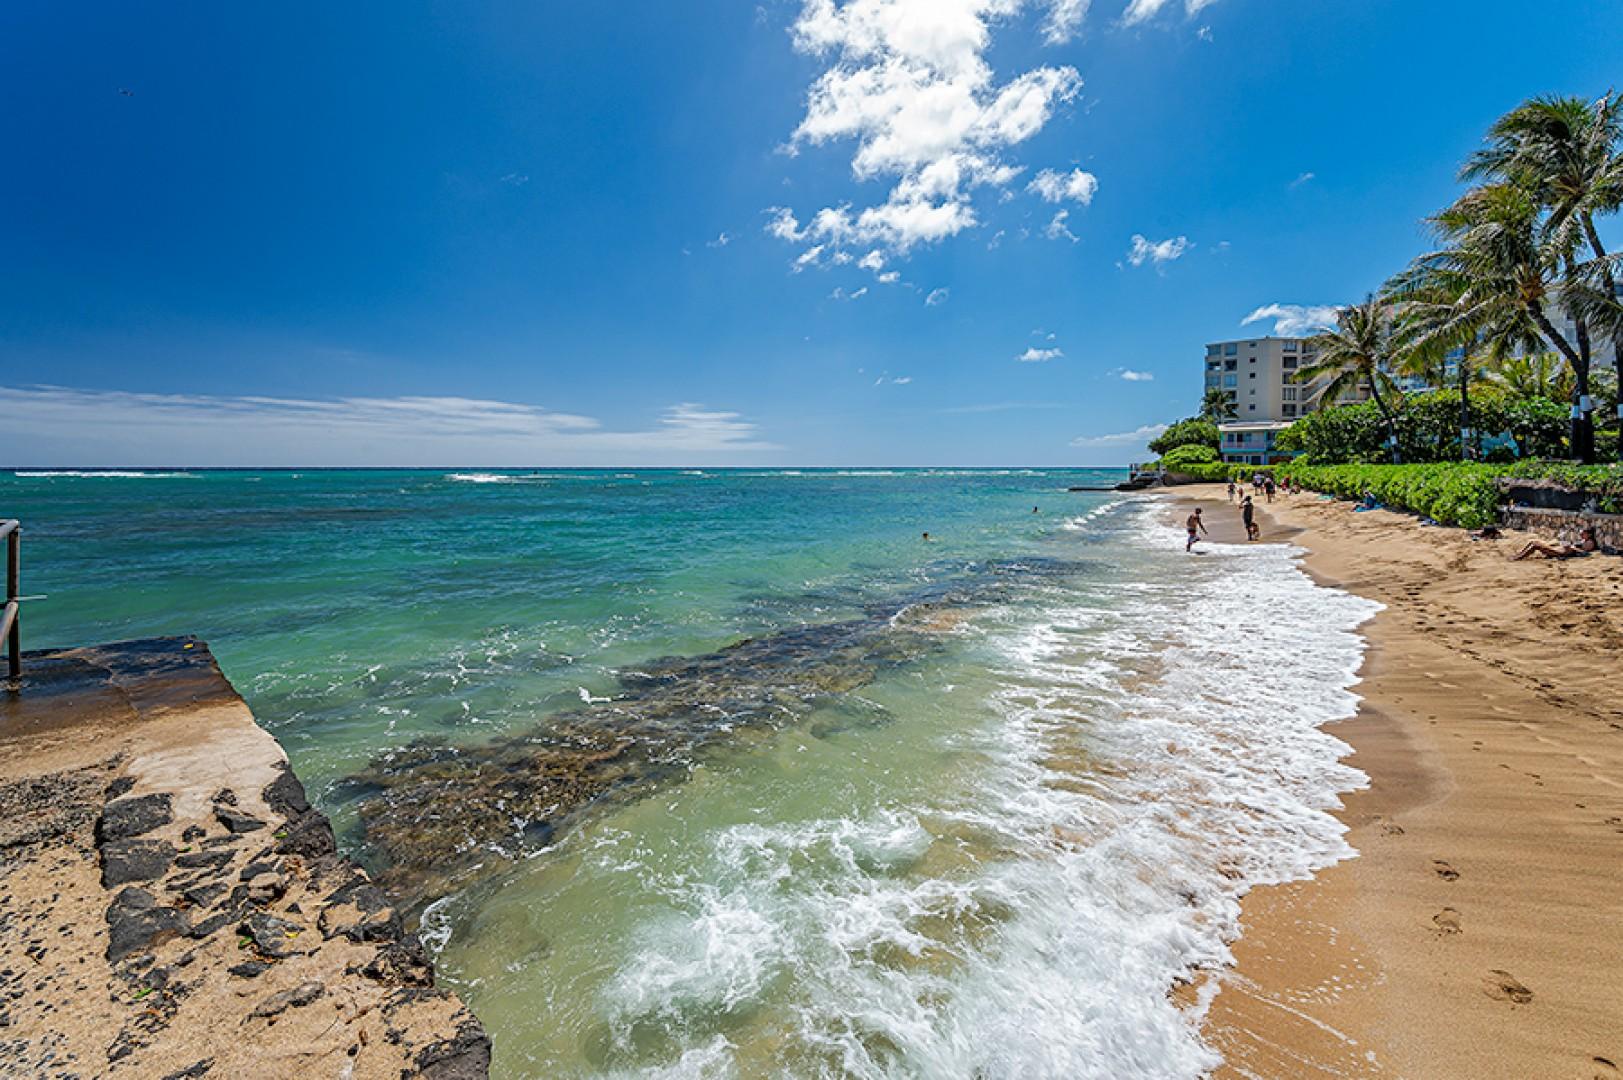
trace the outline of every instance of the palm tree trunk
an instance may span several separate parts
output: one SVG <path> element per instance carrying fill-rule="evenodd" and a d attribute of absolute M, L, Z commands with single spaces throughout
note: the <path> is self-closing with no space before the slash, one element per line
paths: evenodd
<path fill-rule="evenodd" d="M 1469 439 L 1471 419 L 1469 394 L 1470 358 L 1469 346 L 1464 346 L 1459 364 L 1460 425 L 1461 456 L 1462 460 L 1469 460 L 1473 457 L 1469 443 Z"/>
<path fill-rule="evenodd" d="M 1524 302 L 1529 315 L 1542 332 L 1574 369 L 1575 381 L 1572 402 L 1573 411 L 1569 432 L 1570 449 L 1573 455 L 1588 463 L 1593 460 L 1593 445 L 1592 428 L 1587 422 L 1587 416 L 1580 408 L 1581 399 L 1588 389 L 1587 351 L 1581 355 L 1552 324 L 1539 303 L 1529 300 Z"/>
<path fill-rule="evenodd" d="M 1608 298 L 1617 299 L 1617 288 L 1610 264 L 1606 262 L 1607 254 L 1593 222 L 1593 216 L 1585 211 L 1581 216 L 1582 223 L 1590 245 L 1601 264 L 1601 273 Z M 1617 451 L 1619 461 L 1623 461 L 1623 392 L 1619 393 L 1617 409 L 1617 418 L 1619 422 L 1618 444 Z M 1613 346 L 1614 358 L 1622 361 L 1623 343 L 1614 339 Z M 1618 374 L 1623 380 L 1623 362 L 1620 361 Z"/>
<path fill-rule="evenodd" d="M 1387 425 L 1390 456 L 1393 464 L 1400 464 L 1400 459 L 1394 418 L 1380 394 L 1377 380 L 1372 372 L 1370 387 L 1373 398 Z"/>
<path fill-rule="evenodd" d="M 1574 451 L 1582 464 L 1593 464 L 1595 459 L 1593 408 L 1589 394 L 1590 374 L 1592 355 L 1587 325 L 1584 318 L 1568 311 L 1574 321 L 1578 350 L 1582 362 L 1581 367 L 1575 370 L 1575 385 L 1574 389 L 1575 405 L 1579 413 L 1575 419 L 1581 441 L 1575 443 Z"/>

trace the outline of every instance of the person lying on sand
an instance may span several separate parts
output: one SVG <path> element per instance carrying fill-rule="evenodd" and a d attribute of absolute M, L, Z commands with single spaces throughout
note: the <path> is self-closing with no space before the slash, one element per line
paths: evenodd
<path fill-rule="evenodd" d="M 1529 541 L 1521 550 L 1511 557 L 1511 561 L 1519 561 L 1538 555 L 1548 559 L 1566 559 L 1585 556 L 1599 549 L 1594 527 L 1585 527 L 1581 530 L 1579 540 L 1576 545 L 1561 543 L 1552 544 L 1537 540 Z"/>
<path fill-rule="evenodd" d="M 1207 532 L 1201 514 L 1201 509 L 1196 507 L 1186 521 L 1187 532 L 1186 553 L 1191 551 L 1198 538 L 1197 528 L 1201 534 Z"/>

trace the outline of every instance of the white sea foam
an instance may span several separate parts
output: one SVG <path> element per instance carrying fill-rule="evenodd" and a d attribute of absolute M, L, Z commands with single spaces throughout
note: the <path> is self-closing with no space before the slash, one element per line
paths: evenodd
<path fill-rule="evenodd" d="M 194 478 L 196 474 L 180 471 L 87 470 L 17 470 L 12 474 L 19 478 L 128 478 L 157 479 Z"/>
<path fill-rule="evenodd" d="M 546 474 L 516 474 L 479 472 L 481 473 L 454 473 L 446 475 L 445 479 L 456 482 L 483 484 L 522 484 L 542 482 L 556 478 Z"/>
<path fill-rule="evenodd" d="M 785 1075 L 1120 1078 L 1194 1078 L 1217 1066 L 1219 1056 L 1198 1037 L 1202 1006 L 1182 1010 L 1168 998 L 1175 980 L 1229 962 L 1243 892 L 1256 885 L 1294 879 L 1353 854 L 1332 811 L 1365 778 L 1340 760 L 1347 748 L 1320 726 L 1351 714 L 1363 645 L 1355 630 L 1378 605 L 1311 582 L 1285 546 L 1215 546 L 1203 559 L 1183 555 L 1181 537 L 1146 506 L 1118 516 L 1117 537 L 1140 548 L 1134 574 L 1051 586 L 1038 604 L 1012 604 L 988 615 L 978 643 L 996 677 L 985 724 L 956 747 L 987 762 L 973 786 L 934 806 L 890 807 L 835 819 L 734 825 L 712 834 L 701 867 L 663 884 L 673 914 L 647 926 L 606 992 L 603 1008 L 616 1032 L 664 1030 L 677 1048 L 658 1066 L 672 1076 L 727 1076 L 741 1071 L 733 1044 L 702 1018 L 746 1014 L 748 1003 L 792 985 L 791 1002 L 777 1032 Z"/>

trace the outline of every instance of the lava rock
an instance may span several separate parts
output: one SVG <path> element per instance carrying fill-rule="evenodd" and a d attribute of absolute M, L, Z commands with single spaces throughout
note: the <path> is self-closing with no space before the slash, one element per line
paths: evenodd
<path fill-rule="evenodd" d="M 232 834 L 244 834 L 265 828 L 265 822 L 227 806 L 217 804 L 214 809 L 216 819 L 228 829 Z"/>
<path fill-rule="evenodd" d="M 228 849 L 215 849 L 215 850 L 192 852 L 181 854 L 174 860 L 176 866 L 185 869 L 194 869 L 203 868 L 218 869 L 231 861 L 235 853 Z"/>
<path fill-rule="evenodd" d="M 189 1066 L 166 1075 L 162 1080 L 196 1080 L 209 1072 L 214 1063 L 214 1058 L 206 1058 L 198 1061 Z"/>
<path fill-rule="evenodd" d="M 279 898 L 287 891 L 287 879 L 281 874 L 270 872 L 258 874 L 248 881 L 248 898 L 250 902 L 258 904 L 268 904 Z"/>
<path fill-rule="evenodd" d="M 271 964 L 258 961 L 250 961 L 231 966 L 227 970 L 228 974 L 241 978 L 256 978 L 271 968 Z"/>
<path fill-rule="evenodd" d="M 310 809 L 306 794 L 300 782 L 290 767 L 284 764 L 278 778 L 265 788 L 262 794 L 267 805 L 275 812 L 285 818 L 293 818 L 303 814 Z"/>
<path fill-rule="evenodd" d="M 174 908 L 158 905 L 155 897 L 149 891 L 129 885 L 118 893 L 106 912 L 109 934 L 105 958 L 111 963 L 115 963 L 134 953 L 148 949 L 164 940 L 186 933 L 187 923 L 181 912 Z"/>
<path fill-rule="evenodd" d="M 154 794 L 114 800 L 105 805 L 96 826 L 96 839 L 101 845 L 111 841 L 139 836 L 173 821 L 171 797 L 168 793 Z"/>
<path fill-rule="evenodd" d="M 336 852 L 335 838 L 330 825 L 326 818 L 317 811 L 311 810 L 289 821 L 279 833 L 275 850 L 282 854 L 298 855 L 313 860 Z"/>
<path fill-rule="evenodd" d="M 419 1053 L 415 1061 L 421 1080 L 486 1080 L 489 1074 L 491 1055 L 491 1041 L 477 1021 L 471 1017 L 460 1025 L 456 1037 L 432 1044 Z"/>
<path fill-rule="evenodd" d="M 282 958 L 292 953 L 288 943 L 303 931 L 303 926 L 261 913 L 252 915 L 243 921 L 239 927 L 239 932 L 250 939 L 261 954 L 275 958 Z"/>
<path fill-rule="evenodd" d="M 250 1016 L 260 1018 L 273 1018 L 289 1008 L 307 1006 L 325 994 L 325 987 L 322 982 L 313 980 L 301 984 L 293 989 L 273 994 L 262 1001 L 251 1011 Z"/>
<path fill-rule="evenodd" d="M 176 849 L 166 841 L 149 839 L 121 839 L 107 842 L 101 849 L 102 863 L 102 886 L 110 889 L 123 884 L 150 881 L 160 877 L 168 871 L 176 856 Z"/>

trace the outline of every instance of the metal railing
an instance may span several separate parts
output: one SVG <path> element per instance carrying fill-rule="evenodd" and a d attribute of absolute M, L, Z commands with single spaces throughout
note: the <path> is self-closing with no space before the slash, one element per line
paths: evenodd
<path fill-rule="evenodd" d="M 21 677 L 20 617 L 20 551 L 21 529 L 19 520 L 0 520 L 0 538 L 5 539 L 7 551 L 6 590 L 3 614 L 0 618 L 0 636 L 6 640 L 9 679 L 15 682 Z"/>

